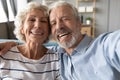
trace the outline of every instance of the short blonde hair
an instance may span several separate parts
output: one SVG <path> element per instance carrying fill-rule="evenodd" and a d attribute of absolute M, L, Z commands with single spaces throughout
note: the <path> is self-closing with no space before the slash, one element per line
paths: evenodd
<path fill-rule="evenodd" d="M 21 32 L 22 26 L 26 18 L 26 15 L 33 10 L 42 10 L 46 16 L 47 17 L 48 17 L 48 13 L 46 12 L 48 12 L 48 8 L 45 6 L 37 2 L 29 2 L 25 8 L 24 8 L 19 12 L 18 13 L 16 16 L 14 23 L 15 27 L 14 34 L 16 35 L 16 39 L 17 38 L 20 40 L 25 42 L 26 41 L 25 37 Z M 51 29 L 49 29 L 49 33 L 51 33 Z M 49 28 L 51 27 L 49 26 L 48 26 Z"/>

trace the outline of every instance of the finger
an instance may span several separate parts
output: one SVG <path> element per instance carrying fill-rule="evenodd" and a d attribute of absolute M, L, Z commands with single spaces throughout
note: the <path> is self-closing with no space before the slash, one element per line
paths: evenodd
<path fill-rule="evenodd" d="M 6 54 L 11 47 L 12 46 L 8 46 L 4 48 L 0 51 L 0 55 Z"/>

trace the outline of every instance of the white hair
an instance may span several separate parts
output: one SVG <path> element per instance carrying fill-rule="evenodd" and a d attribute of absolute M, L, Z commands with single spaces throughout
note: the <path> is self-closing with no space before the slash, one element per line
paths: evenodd
<path fill-rule="evenodd" d="M 52 10 L 52 9 L 62 6 L 66 6 L 70 7 L 73 11 L 74 15 L 76 18 L 77 19 L 79 19 L 79 14 L 77 8 L 75 7 L 71 4 L 65 1 L 57 1 L 53 3 L 49 6 L 49 12 L 48 13 L 50 14 Z"/>

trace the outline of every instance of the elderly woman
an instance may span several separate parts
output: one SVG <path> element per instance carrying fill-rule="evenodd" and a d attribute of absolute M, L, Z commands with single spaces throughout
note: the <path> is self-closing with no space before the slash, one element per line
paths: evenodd
<path fill-rule="evenodd" d="M 17 38 L 20 40 L 24 41 L 24 44 L 13 47 L 4 55 L 0 56 L 0 80 L 2 79 L 3 80 L 59 80 L 60 78 L 59 70 L 59 66 L 58 61 L 59 61 L 57 53 L 52 52 L 54 51 L 49 50 L 45 47 L 42 45 L 48 41 L 50 33 L 48 17 L 47 11 L 47 7 L 42 5 L 35 2 L 30 2 L 27 6 L 27 7 L 17 14 L 15 21 L 15 30 L 14 32 Z"/>

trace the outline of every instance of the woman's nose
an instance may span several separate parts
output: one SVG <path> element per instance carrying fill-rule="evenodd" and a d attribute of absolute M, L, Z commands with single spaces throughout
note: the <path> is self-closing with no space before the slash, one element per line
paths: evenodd
<path fill-rule="evenodd" d="M 35 23 L 35 27 L 38 27 L 38 29 L 41 25 L 40 21 L 36 21 Z"/>

